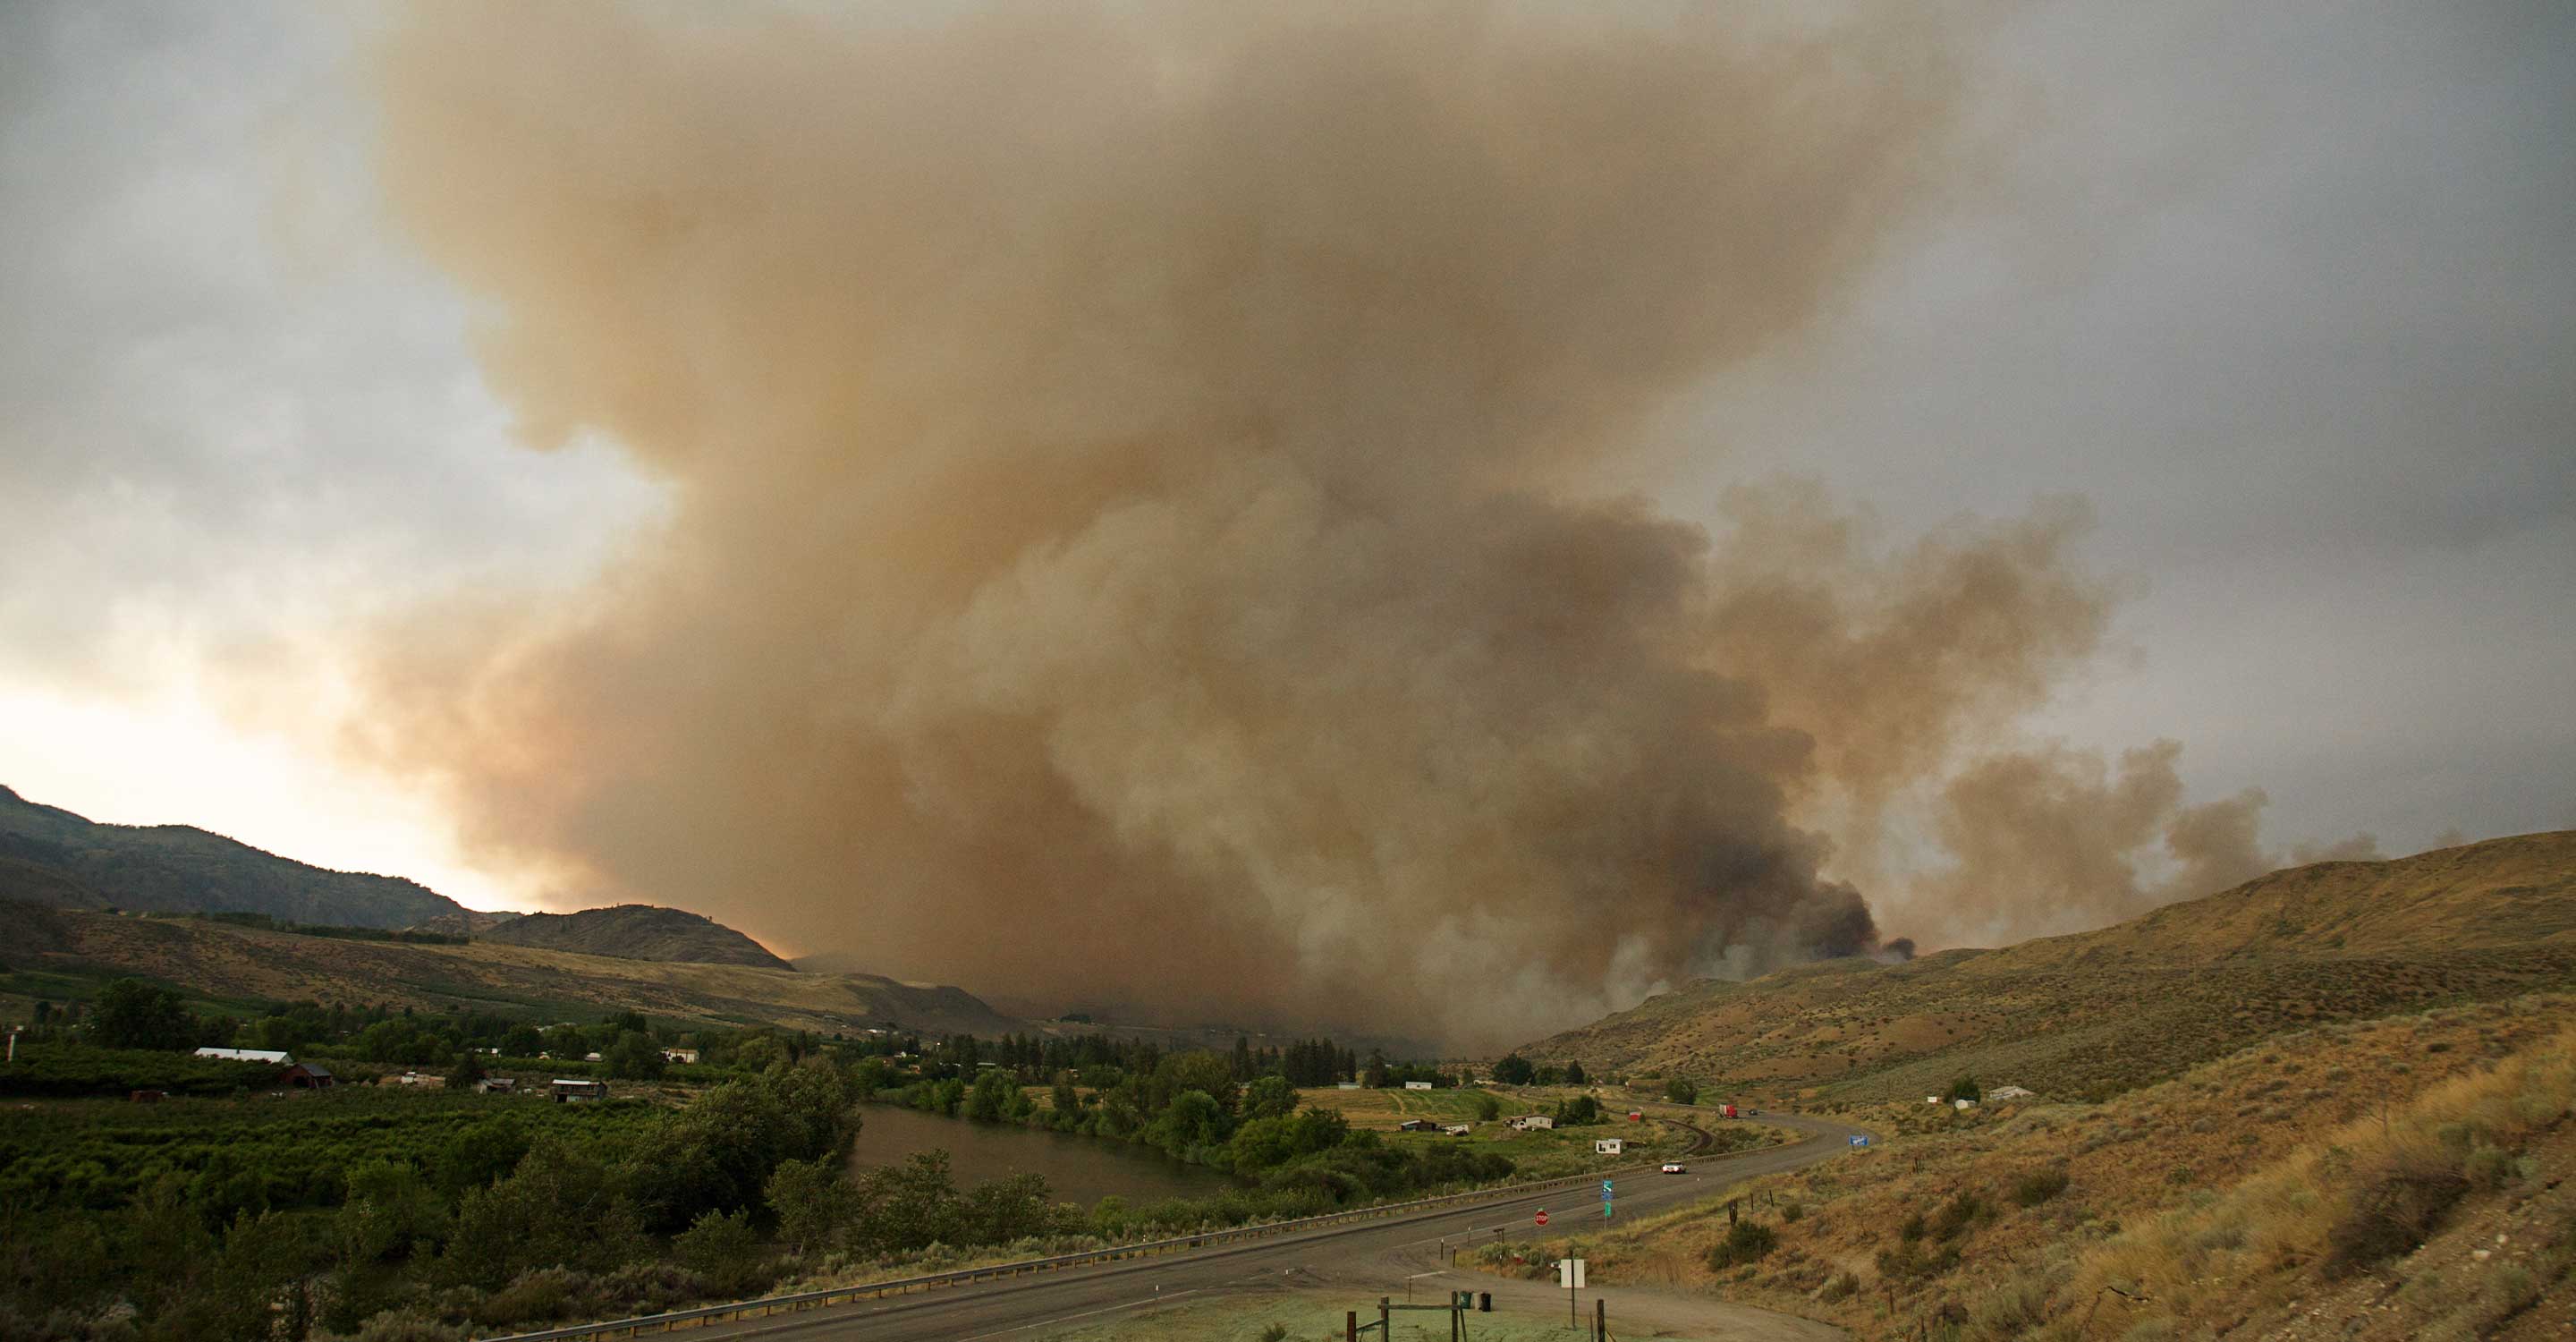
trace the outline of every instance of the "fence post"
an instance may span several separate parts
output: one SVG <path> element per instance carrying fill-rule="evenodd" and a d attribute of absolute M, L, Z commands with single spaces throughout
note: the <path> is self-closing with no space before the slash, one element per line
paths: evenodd
<path fill-rule="evenodd" d="M 1345 1342 L 1357 1342 L 1358 1336 L 1358 1315 L 1356 1310 L 1346 1311 L 1346 1325 Z"/>
<path fill-rule="evenodd" d="M 1596 1295 L 1595 1342 L 1607 1342 L 1606 1311 L 1606 1303 Z"/>

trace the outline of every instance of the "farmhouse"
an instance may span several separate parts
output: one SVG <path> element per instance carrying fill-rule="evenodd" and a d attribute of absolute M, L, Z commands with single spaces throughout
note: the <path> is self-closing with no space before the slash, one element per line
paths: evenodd
<path fill-rule="evenodd" d="M 1619 1155 L 1624 1153 L 1624 1140 L 1620 1138 L 1602 1138 L 1595 1141 L 1593 1145 L 1596 1155 Z"/>
<path fill-rule="evenodd" d="M 337 1084 L 337 1079 L 327 1068 L 312 1064 L 297 1063 L 287 1067 L 279 1078 L 279 1084 L 294 1089 L 323 1089 L 332 1087 Z"/>
<path fill-rule="evenodd" d="M 608 1088 L 605 1082 L 578 1078 L 554 1078 L 550 1084 L 551 1095 L 555 1103 L 580 1102 L 597 1102 L 607 1098 Z"/>
<path fill-rule="evenodd" d="M 1519 1131 L 1552 1130 L 1554 1123 L 1552 1116 L 1532 1114 L 1516 1117 L 1509 1121 L 1511 1127 Z"/>

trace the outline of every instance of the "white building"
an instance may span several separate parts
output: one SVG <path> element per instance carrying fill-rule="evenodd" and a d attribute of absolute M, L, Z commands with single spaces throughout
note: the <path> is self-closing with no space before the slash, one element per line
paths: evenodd
<path fill-rule="evenodd" d="M 668 1062 L 683 1064 L 696 1064 L 700 1057 L 699 1049 L 691 1048 L 675 1048 L 662 1049 L 663 1055 Z"/>
<path fill-rule="evenodd" d="M 1602 1138 L 1593 1143 L 1596 1155 L 1619 1155 L 1624 1153 L 1624 1138 Z"/>
<path fill-rule="evenodd" d="M 1532 1114 L 1516 1117 L 1510 1120 L 1509 1126 L 1517 1130 L 1525 1131 L 1540 1130 L 1553 1130 L 1553 1120 L 1552 1116 Z"/>
<path fill-rule="evenodd" d="M 264 1063 L 282 1066 L 291 1065 L 293 1060 L 287 1051 L 252 1050 L 212 1047 L 202 1047 L 195 1050 L 194 1056 L 200 1058 Z"/>
<path fill-rule="evenodd" d="M 1407 1081 L 1403 1083 L 1403 1088 L 1409 1091 L 1417 1090 L 1426 1091 L 1433 1089 L 1433 1083 L 1425 1081 Z"/>
<path fill-rule="evenodd" d="M 2007 1085 L 1986 1092 L 1985 1098 L 1989 1101 L 2011 1100 L 2037 1098 L 2034 1091 L 2015 1085 Z"/>

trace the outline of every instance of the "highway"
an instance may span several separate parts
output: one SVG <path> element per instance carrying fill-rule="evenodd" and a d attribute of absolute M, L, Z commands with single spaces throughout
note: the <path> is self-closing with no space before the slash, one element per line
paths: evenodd
<path fill-rule="evenodd" d="M 1168 1254 L 713 1325 L 696 1336 L 775 1339 L 865 1339 L 869 1342 L 1033 1342 L 1050 1331 L 1111 1321 L 1121 1311 L 1235 1293 L 1290 1289 L 1348 1292 L 1348 1308 L 1371 1307 L 1381 1294 L 1404 1300 L 1409 1277 L 1425 1300 L 1454 1288 L 1494 1292 L 1498 1309 L 1563 1308 L 1563 1293 L 1539 1283 L 1508 1282 L 1448 1265 L 1447 1251 L 1505 1239 L 1516 1242 L 1583 1233 L 1601 1225 L 1598 1200 L 1575 1188 Z M 1842 1154 L 1858 1128 L 1811 1117 L 1766 1112 L 1758 1121 L 1808 1133 L 1800 1142 L 1723 1157 L 1690 1156 L 1688 1174 L 1631 1173 L 1619 1176 L 1616 1207 L 1620 1221 L 1716 1194 L 1733 1181 L 1800 1168 Z M 1840 1338 L 1840 1330 L 1763 1311 L 1692 1300 L 1696 1312 L 1725 1311 L 1729 1338 L 1795 1340 Z M 1620 1287 L 1603 1290 L 1615 1317 L 1623 1310 Z M 1532 1224 L 1542 1206 L 1552 1214 L 1547 1230 Z"/>

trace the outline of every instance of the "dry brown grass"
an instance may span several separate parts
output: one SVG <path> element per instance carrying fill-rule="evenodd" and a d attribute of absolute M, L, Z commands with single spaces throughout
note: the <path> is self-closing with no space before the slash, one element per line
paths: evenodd
<path fill-rule="evenodd" d="M 2576 986 L 2576 831 L 2509 838 L 2387 862 L 2320 864 L 2277 872 L 2221 895 L 2169 907 L 2112 928 L 1989 951 L 1946 951 L 1893 967 L 1853 959 L 1799 967 L 1747 983 L 1702 982 L 1523 1050 L 1535 1059 L 1579 1059 L 1595 1071 L 1690 1075 L 1711 1086 L 1810 1103 L 1874 1102 L 1934 1092 L 1963 1070 L 1991 1083 L 2017 1082 L 2055 1099 L 2098 1099 L 2166 1079 L 2278 1033 L 2468 1000 L 2492 1000 Z"/>
<path fill-rule="evenodd" d="M 1776 1231 L 1780 1248 L 1754 1265 L 1710 1269 L 1706 1258 L 1729 1228 L 1722 1200 L 1637 1224 L 1589 1251 L 1604 1278 L 1707 1286 L 1744 1301 L 1841 1323 L 1866 1336 L 2089 1339 L 2246 1334 L 2243 1324 L 2346 1291 L 2385 1290 L 2384 1274 L 2411 1275 L 2430 1249 L 2382 1261 L 2357 1238 L 2348 1280 L 2328 1277 L 2339 1226 L 2382 1234 L 2388 1221 L 2451 1238 L 2534 1195 L 2552 1142 L 2576 1147 L 2576 1126 L 2561 1123 L 2576 1086 L 2576 998 L 2539 996 L 2311 1031 L 2262 1045 L 2103 1105 L 2031 1104 L 1959 1113 L 1921 1105 L 1880 1107 L 1862 1118 L 1890 1134 L 1879 1149 L 1729 1191 Z M 2568 1289 L 2559 1269 L 2540 1263 L 2556 1240 L 2537 1235 L 2524 1276 L 2464 1275 L 2390 1316 L 2429 1329 L 2445 1317 L 2493 1316 L 2500 1303 Z M 2420 1195 L 2457 1180 L 2464 1194 L 2444 1211 Z M 1792 1222 L 1775 1209 L 1790 1200 L 1806 1210 Z"/>

